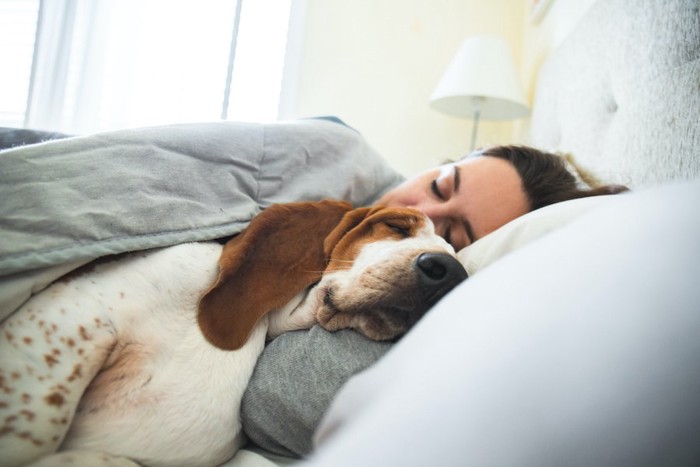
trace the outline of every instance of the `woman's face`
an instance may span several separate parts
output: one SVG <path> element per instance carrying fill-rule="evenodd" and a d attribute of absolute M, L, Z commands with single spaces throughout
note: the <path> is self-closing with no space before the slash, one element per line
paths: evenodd
<path fill-rule="evenodd" d="M 529 211 L 529 204 L 516 169 L 507 160 L 486 156 L 480 156 L 466 159 L 423 172 L 387 193 L 374 204 L 392 207 L 410 207 L 423 212 L 434 222 L 437 233 L 442 236 L 458 250 L 466 246 Z"/>

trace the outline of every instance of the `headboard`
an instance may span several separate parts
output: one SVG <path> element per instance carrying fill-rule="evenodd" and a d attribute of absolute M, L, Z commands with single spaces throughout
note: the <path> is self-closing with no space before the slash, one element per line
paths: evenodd
<path fill-rule="evenodd" d="M 582 166 L 609 182 L 622 183 L 634 188 L 658 184 L 669 180 L 698 178 L 700 172 L 700 0 L 599 0 L 593 5 L 573 31 L 545 62 L 539 74 L 531 127 L 531 143 L 545 149 L 571 152 Z"/>

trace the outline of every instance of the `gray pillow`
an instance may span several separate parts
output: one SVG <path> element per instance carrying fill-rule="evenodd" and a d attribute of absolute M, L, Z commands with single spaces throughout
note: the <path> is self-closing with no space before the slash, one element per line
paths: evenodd
<path fill-rule="evenodd" d="M 249 439 L 265 450 L 284 456 L 300 457 L 310 453 L 312 446 L 312 436 L 336 393 L 351 376 L 365 369 L 381 357 L 391 348 L 392 344 L 372 341 L 355 331 L 347 330 L 331 333 L 316 325 L 311 330 L 286 333 L 274 340 L 268 345 L 260 358 L 242 401 L 242 418 L 243 428 Z"/>

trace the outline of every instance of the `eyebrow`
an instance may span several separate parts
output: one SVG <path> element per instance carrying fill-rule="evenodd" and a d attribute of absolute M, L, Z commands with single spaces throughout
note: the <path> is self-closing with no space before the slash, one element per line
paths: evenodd
<path fill-rule="evenodd" d="M 461 168 L 456 164 L 452 167 L 454 167 L 454 178 L 453 182 L 454 186 L 454 192 L 458 192 L 461 180 L 461 176 L 460 172 Z M 475 238 L 472 226 L 468 219 L 464 218 L 463 222 L 465 230 L 470 242 L 470 244 L 474 242 Z"/>

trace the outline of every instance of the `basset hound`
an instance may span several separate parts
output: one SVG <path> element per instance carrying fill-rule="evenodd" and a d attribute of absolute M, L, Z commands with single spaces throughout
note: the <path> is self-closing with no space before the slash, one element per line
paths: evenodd
<path fill-rule="evenodd" d="M 0 339 L 0 462 L 1 466 L 78 464 L 83 465 L 217 465 L 232 457 L 243 442 L 239 413 L 241 398 L 266 340 L 289 330 L 308 328 L 317 323 L 329 331 L 352 328 L 375 340 L 396 339 L 410 328 L 432 305 L 467 276 L 450 245 L 435 233 L 429 218 L 411 209 L 355 208 L 341 201 L 273 205 L 254 218 L 249 227 L 223 245 L 215 242 L 192 243 L 124 255 L 90 264 L 90 268 L 68 275 L 36 295 L 2 323 Z"/>

